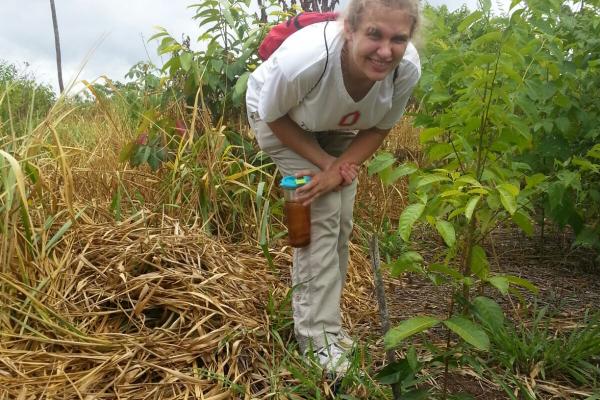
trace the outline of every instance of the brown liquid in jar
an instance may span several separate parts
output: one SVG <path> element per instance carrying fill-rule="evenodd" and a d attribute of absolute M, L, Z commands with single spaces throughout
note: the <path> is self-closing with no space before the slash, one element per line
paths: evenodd
<path fill-rule="evenodd" d="M 284 206 L 285 210 L 286 222 L 288 229 L 288 240 L 291 247 L 302 247 L 307 246 L 310 242 L 310 206 L 304 206 L 300 203 L 296 202 L 286 201 Z"/>

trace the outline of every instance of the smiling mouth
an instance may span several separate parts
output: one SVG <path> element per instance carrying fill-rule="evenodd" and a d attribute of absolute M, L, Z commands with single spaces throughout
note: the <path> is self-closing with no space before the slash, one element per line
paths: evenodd
<path fill-rule="evenodd" d="M 376 60 L 378 59 L 369 58 L 370 63 L 374 66 L 376 70 L 381 70 L 379 71 L 387 70 L 391 64 L 392 63 L 388 61 Z"/>

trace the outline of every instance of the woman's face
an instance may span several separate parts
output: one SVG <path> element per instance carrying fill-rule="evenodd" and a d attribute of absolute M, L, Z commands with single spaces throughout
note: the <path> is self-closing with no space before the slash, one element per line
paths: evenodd
<path fill-rule="evenodd" d="M 361 78 L 376 81 L 384 79 L 400 62 L 406 49 L 412 31 L 413 21 L 408 11 L 401 9 L 394 9 L 379 5 L 364 11 L 359 27 L 354 32 L 346 20 L 344 27 L 345 35 L 347 42 L 351 70 Z"/>

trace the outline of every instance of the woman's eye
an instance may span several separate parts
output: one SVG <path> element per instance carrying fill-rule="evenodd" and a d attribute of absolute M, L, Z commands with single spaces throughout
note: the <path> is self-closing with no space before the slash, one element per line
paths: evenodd
<path fill-rule="evenodd" d="M 378 39 L 380 36 L 379 32 L 378 32 L 374 30 L 371 30 L 367 31 L 367 36 L 370 38 L 374 39 Z"/>

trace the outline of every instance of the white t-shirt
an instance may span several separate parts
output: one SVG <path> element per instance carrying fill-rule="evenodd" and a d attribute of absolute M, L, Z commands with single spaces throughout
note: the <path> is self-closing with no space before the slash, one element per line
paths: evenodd
<path fill-rule="evenodd" d="M 390 73 L 384 80 L 375 82 L 368 93 L 356 103 L 349 94 L 344 85 L 340 59 L 344 41 L 342 23 L 337 21 L 312 24 L 290 35 L 272 55 L 252 73 L 248 81 L 246 100 L 248 111 L 258 113 L 259 118 L 266 122 L 271 122 L 287 114 L 301 127 L 308 131 L 343 131 L 367 129 L 374 127 L 381 129 L 391 129 L 402 116 L 407 102 L 421 74 L 419 56 L 414 46 L 410 42 L 398 67 L 398 76 L 393 83 L 394 72 Z M 326 30 L 328 53 L 325 46 L 324 29 Z"/>

